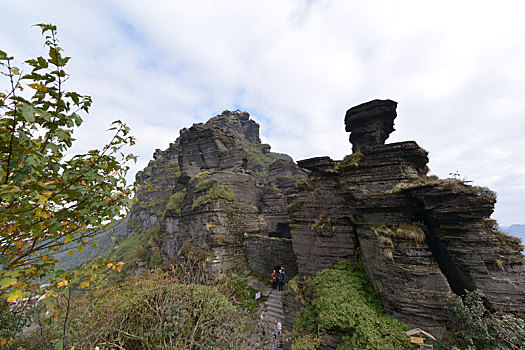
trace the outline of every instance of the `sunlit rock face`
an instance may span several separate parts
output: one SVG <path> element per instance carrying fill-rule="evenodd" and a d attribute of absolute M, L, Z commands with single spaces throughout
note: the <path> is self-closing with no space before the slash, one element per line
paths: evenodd
<path fill-rule="evenodd" d="M 468 185 L 457 179 L 442 180 L 427 174 L 428 153 L 412 141 L 384 144 L 393 129 L 397 103 L 389 100 L 375 100 L 347 110 L 345 120 L 346 130 L 351 132 L 350 138 L 354 152 L 341 161 L 335 161 L 325 156 L 299 161 L 299 166 L 311 171 L 308 180 L 298 183 L 298 193 L 293 200 L 291 232 L 300 275 L 312 275 L 343 259 L 362 259 L 367 272 L 388 313 L 412 326 L 417 326 L 439 334 L 446 321 L 443 307 L 449 294 L 463 295 L 467 291 L 479 289 L 486 295 L 488 305 L 495 309 L 525 314 L 525 265 L 519 241 L 498 231 L 490 218 L 495 202 L 495 194 L 488 189 Z M 289 302 L 291 313 L 294 306 Z"/>

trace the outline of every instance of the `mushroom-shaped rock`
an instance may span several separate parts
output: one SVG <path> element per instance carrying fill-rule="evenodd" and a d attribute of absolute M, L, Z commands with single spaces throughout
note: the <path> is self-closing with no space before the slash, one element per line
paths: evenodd
<path fill-rule="evenodd" d="M 350 141 L 353 146 L 353 152 L 358 152 L 364 147 L 384 144 L 390 133 L 394 131 L 394 120 L 397 115 L 396 110 L 397 102 L 390 100 L 372 100 L 349 109 L 346 113 L 345 119 L 346 131 L 351 132 L 350 137 Z"/>

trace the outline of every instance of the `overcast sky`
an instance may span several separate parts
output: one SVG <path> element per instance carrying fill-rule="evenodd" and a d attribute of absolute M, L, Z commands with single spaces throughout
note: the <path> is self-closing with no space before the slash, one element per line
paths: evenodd
<path fill-rule="evenodd" d="M 93 97 L 94 105 L 84 124 L 76 134 L 78 152 L 101 146 L 111 137 L 106 130 L 113 119 L 121 119 L 130 125 L 138 141 L 132 152 L 140 157 L 130 178 L 147 164 L 156 148 L 164 149 L 177 138 L 179 129 L 202 122 L 226 109 L 248 111 L 261 126 L 263 142 L 271 143 L 273 151 L 288 153 L 296 160 L 325 155 L 339 160 L 352 151 L 344 128 L 344 115 L 348 108 L 373 99 L 393 99 L 399 103 L 395 131 L 387 142 L 414 140 L 429 152 L 431 173 L 444 178 L 456 173 L 477 185 L 490 187 L 498 193 L 498 202 L 494 216 L 502 226 L 525 222 L 525 97 L 525 3 L 518 1 L 299 1 L 208 0 L 162 1 L 106 0 L 102 1 L 0 0 L 0 48 L 21 61 L 44 53 L 39 29 L 30 26 L 41 22 L 57 24 L 64 53 L 70 57 L 68 88 Z"/>

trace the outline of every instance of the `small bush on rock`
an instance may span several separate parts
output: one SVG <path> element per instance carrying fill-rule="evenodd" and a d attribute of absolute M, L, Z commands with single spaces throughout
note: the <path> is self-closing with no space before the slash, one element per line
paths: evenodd
<path fill-rule="evenodd" d="M 525 321 L 515 316 L 508 314 L 491 314 L 483 304 L 484 295 L 478 291 L 468 292 L 464 299 L 457 296 L 452 297 L 449 301 L 445 309 L 450 320 L 448 327 L 448 332 L 444 337 L 439 347 L 441 349 L 472 350 L 491 349 L 506 350 L 517 349 L 525 349 Z"/>

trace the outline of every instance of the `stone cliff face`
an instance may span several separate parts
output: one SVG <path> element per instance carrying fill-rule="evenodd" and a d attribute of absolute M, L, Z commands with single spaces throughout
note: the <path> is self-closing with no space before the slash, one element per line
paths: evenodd
<path fill-rule="evenodd" d="M 284 265 L 288 278 L 310 276 L 342 260 L 361 260 L 387 312 L 410 325 L 421 327 L 438 335 L 446 321 L 443 307 L 448 296 L 476 289 L 484 293 L 488 307 L 515 313 L 525 314 L 525 262 L 520 241 L 497 230 L 495 222 L 490 219 L 496 195 L 488 189 L 468 185 L 457 179 L 442 180 L 427 174 L 428 153 L 413 141 L 385 144 L 394 127 L 397 102 L 375 100 L 347 110 L 345 119 L 346 129 L 349 133 L 354 152 L 340 161 L 319 157 L 299 161 L 297 165 L 288 157 L 270 152 L 270 146 L 260 142 L 258 124 L 245 112 L 224 112 L 205 123 L 181 130 L 179 138 L 164 151 L 157 150 L 148 166 L 136 175 L 138 203 L 132 209 L 128 225 L 128 237 L 144 236 L 148 252 L 137 265 L 162 265 L 178 259 L 189 245 L 210 251 L 213 271 L 220 273 L 249 268 L 262 277 L 268 277 L 274 265 Z M 292 295 L 284 293 L 285 326 L 291 330 L 294 314 L 301 308 Z"/>
<path fill-rule="evenodd" d="M 128 226 L 128 236 L 141 235 L 148 236 L 148 248 L 150 253 L 142 264 L 157 265 L 177 260 L 189 245 L 207 250 L 211 253 L 211 267 L 218 274 L 249 267 L 262 276 L 270 275 L 272 266 L 282 264 L 290 274 L 296 273 L 297 268 L 291 244 L 286 195 L 296 191 L 294 182 L 307 176 L 293 161 L 281 159 L 285 157 L 271 153 L 269 145 L 261 144 L 259 136 L 259 125 L 245 112 L 225 111 L 204 124 L 196 124 L 189 128 L 181 130 L 179 138 L 165 151 L 156 150 L 154 160 L 142 171 L 137 174 L 136 182 L 139 187 L 136 204 L 132 209 Z"/>
<path fill-rule="evenodd" d="M 375 100 L 348 110 L 345 120 L 354 152 L 341 161 L 334 161 L 327 157 L 314 158 L 297 162 L 299 166 L 311 171 L 308 180 L 298 184 L 299 192 L 294 200 L 291 229 L 294 249 L 297 256 L 299 273 L 313 276 L 322 269 L 343 259 L 355 260 L 361 258 L 376 291 L 383 301 L 386 312 L 410 325 L 418 326 L 439 334 L 445 322 L 443 307 L 449 293 L 463 294 L 467 291 L 478 289 L 484 293 L 491 307 L 509 312 L 525 313 L 525 263 L 519 240 L 499 232 L 490 218 L 495 201 L 495 194 L 486 188 L 470 186 L 456 179 L 441 180 L 427 175 L 427 152 L 414 142 L 383 144 L 393 130 L 396 102 Z"/>

